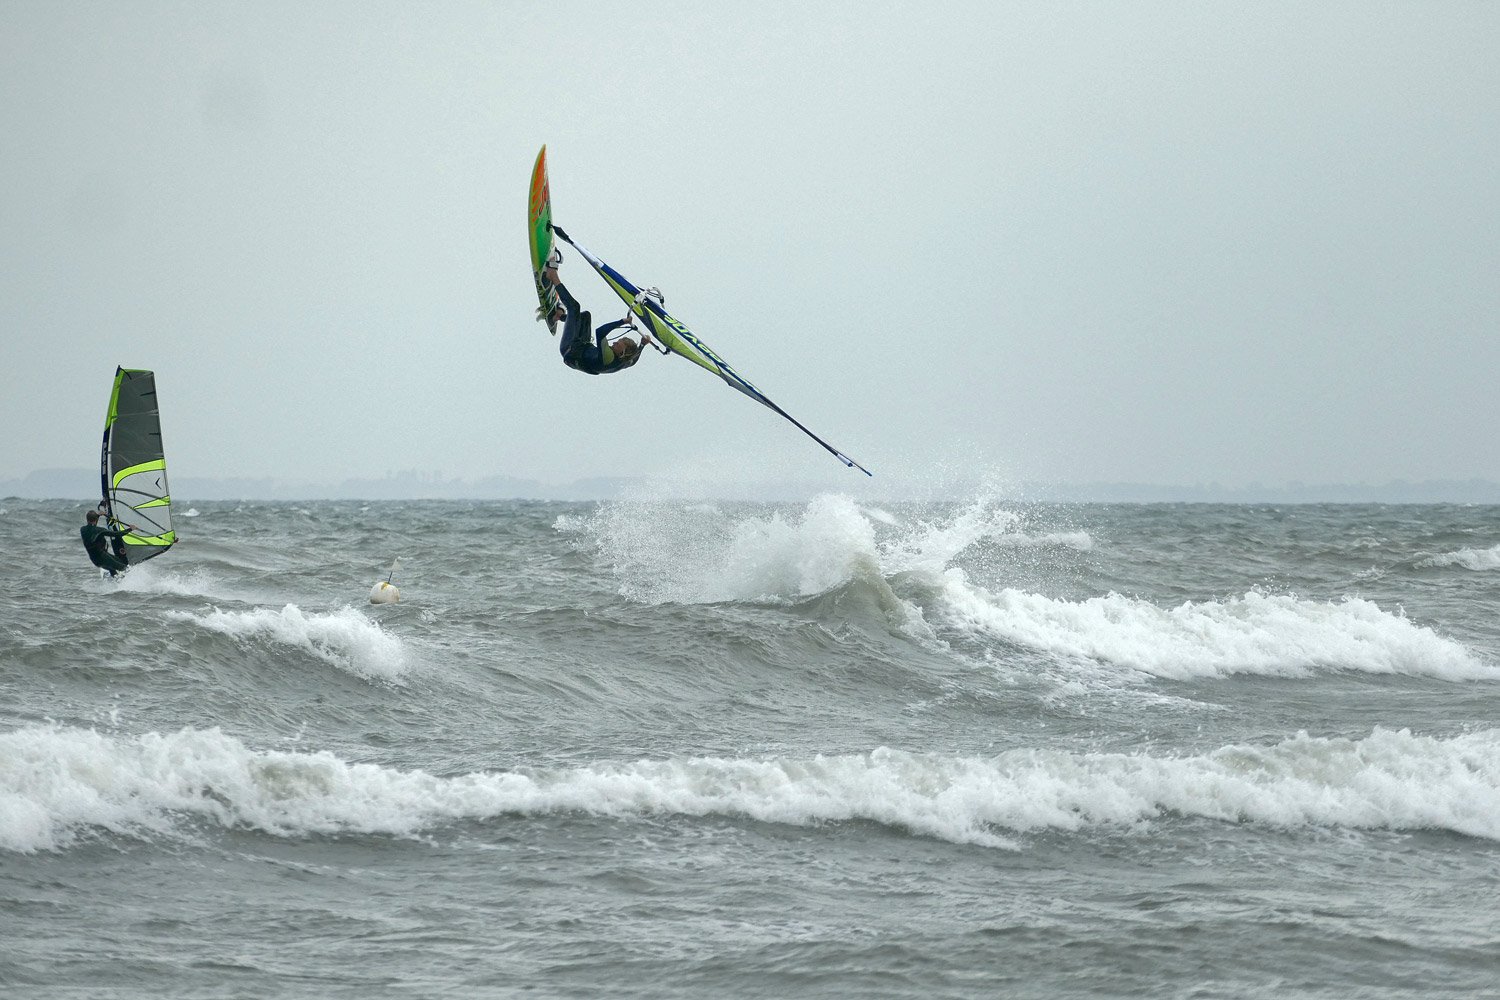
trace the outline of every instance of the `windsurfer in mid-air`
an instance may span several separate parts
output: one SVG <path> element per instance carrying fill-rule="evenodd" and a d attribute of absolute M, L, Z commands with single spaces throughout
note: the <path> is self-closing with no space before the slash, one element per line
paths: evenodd
<path fill-rule="evenodd" d="M 112 578 L 118 572 L 128 569 L 128 564 L 124 558 L 110 551 L 107 543 L 110 539 L 122 540 L 127 531 L 137 530 L 134 525 L 128 525 L 122 530 L 112 530 L 98 525 L 99 515 L 98 510 L 89 510 L 86 514 L 86 524 L 80 528 L 81 537 L 91 562 L 95 565 L 107 571 Z"/>
<path fill-rule="evenodd" d="M 622 327 L 633 326 L 631 316 L 603 325 L 591 334 L 591 313 L 583 310 L 559 279 L 558 270 L 562 258 L 560 251 L 555 246 L 542 273 L 543 281 L 555 287 L 562 304 L 555 313 L 555 318 L 563 323 L 560 351 L 564 363 L 570 367 L 589 374 L 605 374 L 624 370 L 638 361 L 649 338 L 642 331 L 639 343 L 626 335 L 608 342 L 609 335 Z"/>

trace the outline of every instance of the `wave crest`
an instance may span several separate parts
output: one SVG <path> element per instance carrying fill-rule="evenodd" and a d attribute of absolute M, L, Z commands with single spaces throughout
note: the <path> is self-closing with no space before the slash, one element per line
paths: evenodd
<path fill-rule="evenodd" d="M 731 601 L 796 600 L 858 582 L 883 587 L 890 576 L 909 571 L 939 572 L 964 550 L 984 538 L 996 538 L 1009 545 L 1062 545 L 1085 548 L 1092 544 L 1083 533 L 1037 537 L 1009 533 L 1019 518 L 1014 514 L 980 501 L 944 520 L 903 522 L 884 510 L 862 507 L 845 495 L 819 495 L 798 512 L 757 515 L 726 513 L 714 505 L 663 505 L 644 518 L 636 507 L 609 503 L 589 518 L 558 519 L 557 530 L 572 531 L 591 540 L 610 564 L 625 596 L 647 603 L 713 603 Z"/>
<path fill-rule="evenodd" d="M 226 611 L 215 608 L 204 615 L 170 611 L 165 614 L 170 619 L 190 622 L 206 630 L 225 635 L 245 643 L 266 641 L 276 645 L 298 649 L 349 673 L 368 679 L 399 683 L 409 664 L 402 641 L 348 605 L 327 613 L 307 613 L 294 604 L 288 604 L 279 611 L 265 608 L 242 611 Z"/>
<path fill-rule="evenodd" d="M 1052 654 L 1110 663 L 1156 677 L 1182 679 L 1240 674 L 1299 675 L 1318 669 L 1432 676 L 1449 680 L 1500 679 L 1500 668 L 1483 660 L 1459 644 L 1359 597 L 1328 603 L 1253 592 L 1223 602 L 1188 602 L 1169 609 L 1114 593 L 1081 601 L 1065 601 L 1011 589 L 992 594 L 968 582 L 959 570 L 948 573 L 939 613 L 950 627 L 985 633 Z"/>
<path fill-rule="evenodd" d="M 1467 548 L 1422 559 L 1416 564 L 1421 567 L 1441 568 L 1456 565 L 1472 571 L 1485 571 L 1500 570 L 1500 543 L 1488 549 L 1478 550 Z"/>
<path fill-rule="evenodd" d="M 570 812 L 623 817 L 646 815 L 723 816 L 802 826 L 859 819 L 958 843 L 1015 847 L 1001 832 L 1135 827 L 1179 817 L 1286 827 L 1311 826 L 1375 829 L 1437 829 L 1500 841 L 1500 731 L 1490 730 L 1446 739 L 1378 729 L 1364 739 L 1296 737 L 1268 746 L 1234 745 L 1194 756 L 1075 753 L 1034 748 L 987 757 L 942 756 L 881 748 L 866 754 L 765 759 L 686 758 L 506 772 L 477 772 L 450 777 L 343 761 L 330 753 L 255 751 L 216 729 L 114 738 L 90 730 L 32 727 L 0 736 L 0 849 L 23 852 L 63 849 L 99 830 L 130 836 L 171 835 L 181 816 L 287 837 L 356 833 L 410 836 L 449 821 Z"/>

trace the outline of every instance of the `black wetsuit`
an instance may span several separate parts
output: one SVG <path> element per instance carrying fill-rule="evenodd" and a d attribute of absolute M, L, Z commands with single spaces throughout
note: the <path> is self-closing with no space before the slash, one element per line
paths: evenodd
<path fill-rule="evenodd" d="M 559 281 L 555 286 L 566 309 L 566 317 L 560 344 L 560 353 L 565 364 L 572 368 L 590 374 L 612 373 L 630 367 L 638 361 L 642 352 L 638 351 L 627 358 L 621 358 L 604 342 L 608 335 L 629 322 L 624 319 L 605 324 L 590 337 L 591 313 L 581 310 L 579 304 Z"/>
<path fill-rule="evenodd" d="M 84 524 L 79 531 L 91 562 L 95 565 L 106 570 L 113 576 L 119 571 L 127 570 L 129 563 L 109 551 L 107 543 L 108 539 L 122 539 L 126 532 L 122 530 L 112 531 L 96 524 Z"/>

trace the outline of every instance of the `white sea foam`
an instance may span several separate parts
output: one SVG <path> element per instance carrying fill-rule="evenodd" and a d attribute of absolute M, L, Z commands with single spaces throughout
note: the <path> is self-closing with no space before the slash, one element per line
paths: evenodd
<path fill-rule="evenodd" d="M 911 634 L 940 637 L 944 628 L 1000 639 L 1056 655 L 1076 666 L 1106 665 L 1110 683 L 1147 676 L 1177 679 L 1245 674 L 1298 675 L 1324 670 L 1431 676 L 1449 680 L 1500 679 L 1500 666 L 1406 618 L 1358 597 L 1329 602 L 1250 592 L 1239 598 L 1187 603 L 1168 608 L 1114 593 L 1076 602 L 1013 589 L 987 590 L 954 565 L 962 553 L 981 542 L 999 546 L 1091 549 L 1094 541 L 1085 531 L 1027 532 L 1018 530 L 1019 516 L 988 501 L 977 501 L 941 519 L 902 521 L 837 495 L 823 495 L 795 514 L 730 515 L 708 506 L 673 509 L 646 522 L 606 507 L 594 518 L 559 521 L 557 528 L 591 536 L 610 561 L 627 597 L 652 603 L 795 599 L 861 580 L 886 596 L 889 607 Z M 939 599 L 923 611 L 892 593 L 888 581 L 900 573 L 918 574 L 938 589 Z M 876 522 L 896 530 L 877 535 Z"/>
<path fill-rule="evenodd" d="M 1500 543 L 1490 548 L 1481 550 L 1465 548 L 1452 552 L 1430 557 L 1419 561 L 1416 565 L 1424 567 L 1444 567 L 1456 565 L 1469 570 L 1478 571 L 1500 570 Z"/>
<path fill-rule="evenodd" d="M 708 603 L 735 600 L 798 599 L 860 580 L 882 589 L 888 576 L 907 571 L 940 572 L 960 553 L 983 538 L 1004 539 L 1018 518 L 985 502 L 976 503 L 945 520 L 904 523 L 886 511 L 861 507 L 845 495 L 819 495 L 798 512 L 763 515 L 730 515 L 709 504 L 667 508 L 647 520 L 608 505 L 590 519 L 558 517 L 556 529 L 590 536 L 611 563 L 627 597 L 648 602 Z M 1049 536 L 1044 542 L 1019 535 L 1013 544 L 1079 544 L 1079 536 Z M 897 529 L 886 540 L 877 541 L 876 523 Z"/>
<path fill-rule="evenodd" d="M 243 611 L 212 610 L 205 613 L 168 612 L 167 617 L 190 622 L 205 629 L 232 637 L 243 643 L 263 642 L 304 651 L 342 670 L 369 679 L 398 683 L 407 670 L 408 657 L 401 639 L 385 631 L 380 625 L 349 606 L 322 613 L 305 612 L 293 603 L 278 610 L 260 608 Z"/>
<path fill-rule="evenodd" d="M 821 496 L 810 502 L 799 517 L 769 516 L 731 517 L 708 505 L 693 505 L 662 512 L 650 519 L 622 518 L 616 509 L 607 506 L 591 520 L 558 526 L 588 533 L 611 562 L 626 596 L 646 602 L 706 603 L 735 600 L 790 599 L 826 591 L 857 578 L 880 582 L 881 572 L 873 525 L 847 496 Z M 623 530 L 611 530 L 621 523 L 629 525 Z"/>
<path fill-rule="evenodd" d="M 112 583 L 119 592 L 205 598 L 212 600 L 253 600 L 250 596 L 232 590 L 212 573 L 200 568 L 185 570 L 164 568 L 156 565 L 157 559 L 133 567 Z"/>
<path fill-rule="evenodd" d="M 882 748 L 867 754 L 766 759 L 689 758 L 443 777 L 344 761 L 331 754 L 258 751 L 215 729 L 118 737 L 72 728 L 30 727 L 0 736 L 0 849 L 24 852 L 61 849 L 100 831 L 139 836 L 169 835 L 185 817 L 287 837 L 348 833 L 416 835 L 454 820 L 573 812 L 625 818 L 644 815 L 727 816 L 805 827 L 858 819 L 958 843 L 1014 847 L 1007 835 L 1042 830 L 1139 829 L 1180 816 L 1284 828 L 1311 826 L 1403 830 L 1436 829 L 1500 841 L 1500 730 L 1443 739 L 1381 729 L 1360 740 L 1295 737 L 1270 746 L 1235 745 L 1202 755 L 1169 757 L 1028 750 L 981 758 L 920 754 Z"/>
<path fill-rule="evenodd" d="M 976 631 L 1057 655 L 1103 662 L 1158 677 L 1180 679 L 1238 674 L 1301 675 L 1314 670 L 1344 670 L 1374 673 L 1424 675 L 1451 680 L 1500 679 L 1500 666 L 1485 661 L 1459 644 L 1361 598 L 1325 603 L 1253 592 L 1226 601 L 1188 602 L 1169 609 L 1114 593 L 1082 601 L 1060 600 L 1008 588 L 993 594 L 969 582 L 960 570 L 950 570 L 945 576 L 942 605 L 935 613 L 947 626 Z"/>
<path fill-rule="evenodd" d="M 919 520 L 887 541 L 882 548 L 882 565 L 887 573 L 912 572 L 941 573 L 954 559 L 971 546 L 985 539 L 1001 540 L 1009 536 L 1019 519 L 1014 513 L 979 500 L 960 510 L 949 520 Z"/>
<path fill-rule="evenodd" d="M 1091 551 L 1094 545 L 1093 539 L 1087 532 L 1075 531 L 1071 532 L 1051 532 L 1038 535 L 1033 535 L 1022 532 L 1016 532 L 999 536 L 995 540 L 1000 544 L 1015 547 L 1069 548 L 1081 551 Z"/>

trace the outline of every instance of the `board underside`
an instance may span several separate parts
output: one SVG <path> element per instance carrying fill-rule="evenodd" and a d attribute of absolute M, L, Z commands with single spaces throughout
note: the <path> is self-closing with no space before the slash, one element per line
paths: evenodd
<path fill-rule="evenodd" d="M 528 225 L 532 269 L 542 317 L 551 333 L 556 334 L 557 321 L 555 317 L 560 303 L 557 290 L 543 281 L 542 272 L 553 248 L 553 234 L 551 228 L 550 194 L 546 166 L 546 149 L 545 144 L 539 152 L 532 175 L 529 194 Z"/>

